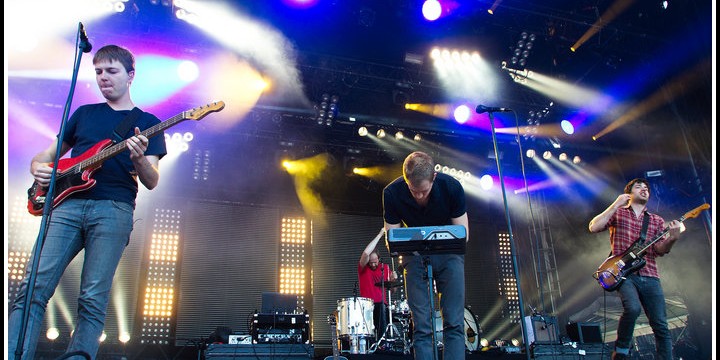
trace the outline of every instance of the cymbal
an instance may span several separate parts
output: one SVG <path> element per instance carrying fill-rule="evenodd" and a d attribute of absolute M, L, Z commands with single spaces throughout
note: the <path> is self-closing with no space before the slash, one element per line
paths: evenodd
<path fill-rule="evenodd" d="M 386 281 L 383 283 L 383 282 L 379 282 L 375 283 L 375 286 L 379 287 L 383 287 L 383 285 L 384 283 L 384 287 L 388 289 L 402 286 L 404 284 L 400 281 Z"/>

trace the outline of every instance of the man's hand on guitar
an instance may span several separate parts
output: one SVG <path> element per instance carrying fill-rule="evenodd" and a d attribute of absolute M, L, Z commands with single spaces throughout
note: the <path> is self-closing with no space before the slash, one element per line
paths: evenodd
<path fill-rule="evenodd" d="M 149 141 L 147 137 L 140 134 L 140 129 L 137 127 L 135 127 L 135 135 L 127 139 L 126 143 L 128 148 L 130 152 L 130 158 L 134 161 L 143 157 L 145 152 L 147 149 Z"/>
<path fill-rule="evenodd" d="M 33 161 L 32 166 L 31 173 L 35 181 L 42 187 L 48 187 L 50 180 L 52 171 L 52 167 L 47 163 L 37 161 Z"/>
<path fill-rule="evenodd" d="M 682 228 L 682 224 L 680 221 L 676 220 L 672 220 L 667 224 L 668 232 L 668 238 L 674 239 L 678 238 Z"/>

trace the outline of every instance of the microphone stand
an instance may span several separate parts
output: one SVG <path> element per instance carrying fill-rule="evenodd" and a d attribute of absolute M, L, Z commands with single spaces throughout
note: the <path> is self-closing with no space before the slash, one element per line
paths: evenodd
<path fill-rule="evenodd" d="M 20 360 L 23 354 L 25 337 L 27 329 L 30 313 L 30 309 L 42 250 L 47 233 L 53 207 L 55 186 L 57 174 L 57 167 L 53 166 L 47 192 L 45 195 L 45 201 L 38 235 L 32 256 L 32 264 L 28 278 L 23 310 L 22 325 L 18 335 L 15 356 L 15 360 Z M 71 106 L 78 75 L 82 54 L 90 51 L 91 47 L 90 43 L 86 41 L 79 41 L 83 36 L 83 28 L 81 22 L 78 27 L 76 54 L 68 97 L 66 101 L 61 122 L 58 138 L 55 157 L 53 164 L 57 164 L 61 156 L 61 152 L 65 129 Z"/>
<path fill-rule="evenodd" d="M 505 214 L 509 233 L 509 239 L 513 268 L 517 286 L 519 306 L 521 327 L 526 356 L 528 360 L 530 359 L 530 352 L 527 334 L 527 329 L 522 324 L 524 317 L 523 295 L 522 295 L 519 271 L 517 261 L 516 248 L 514 242 L 514 238 L 511 223 L 504 180 L 497 142 L 493 111 L 488 111 L 490 121 L 493 144 L 496 161 L 501 187 L 504 205 Z"/>

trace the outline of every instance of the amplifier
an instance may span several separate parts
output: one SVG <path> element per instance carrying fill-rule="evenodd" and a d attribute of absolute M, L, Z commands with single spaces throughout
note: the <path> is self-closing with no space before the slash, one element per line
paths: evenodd
<path fill-rule="evenodd" d="M 248 334 L 236 334 L 234 335 L 229 335 L 228 340 L 228 344 L 252 344 L 252 336 Z"/>
<path fill-rule="evenodd" d="M 252 338 L 255 343 L 292 343 L 296 344 L 309 342 L 309 314 L 269 314 L 255 313 L 253 319 L 250 331 Z"/>

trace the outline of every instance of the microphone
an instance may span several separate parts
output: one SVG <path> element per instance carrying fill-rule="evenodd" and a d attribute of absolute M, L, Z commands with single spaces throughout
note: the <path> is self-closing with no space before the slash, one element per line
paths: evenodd
<path fill-rule="evenodd" d="M 512 110 L 508 108 L 494 107 L 489 107 L 482 105 L 478 105 L 476 108 L 476 113 L 481 114 L 487 112 L 511 112 Z"/>
<path fill-rule="evenodd" d="M 81 47 L 83 53 L 89 53 L 92 49 L 92 45 L 89 41 L 88 37 L 83 24 L 80 21 L 79 25 L 80 39 L 80 49 Z"/>

